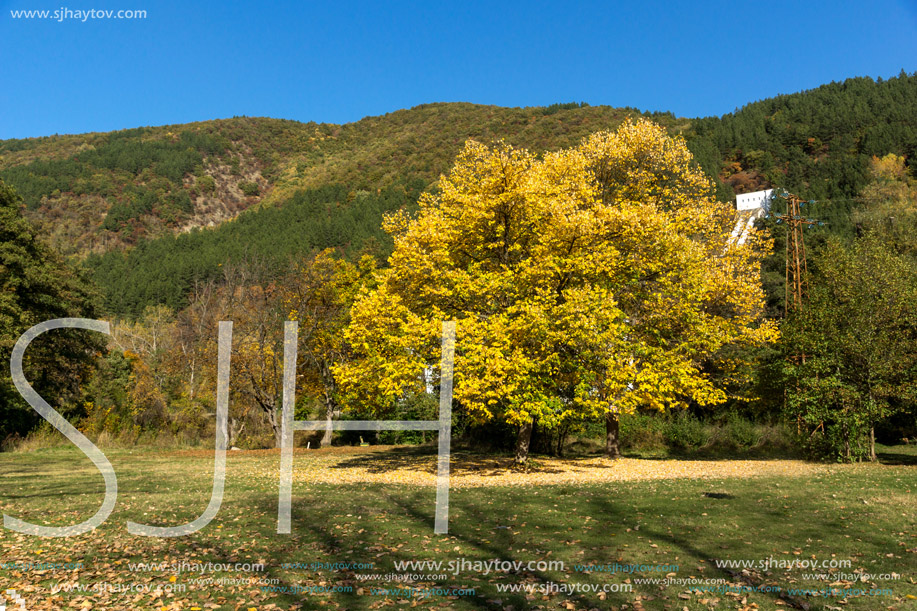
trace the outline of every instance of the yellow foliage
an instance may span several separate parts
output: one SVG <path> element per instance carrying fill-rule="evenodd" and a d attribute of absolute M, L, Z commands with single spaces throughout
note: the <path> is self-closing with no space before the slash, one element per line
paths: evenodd
<path fill-rule="evenodd" d="M 683 140 L 670 138 L 661 127 L 643 119 L 587 138 L 580 146 L 547 154 L 542 159 L 502 143 L 493 148 L 469 141 L 448 176 L 441 177 L 439 194 L 423 194 L 416 219 L 398 213 L 385 221 L 396 242 L 389 268 L 378 274 L 378 287 L 356 299 L 347 336 L 357 358 L 334 369 L 350 399 L 382 411 L 412 386 L 421 387 L 423 369 L 437 364 L 441 320 L 457 319 L 454 398 L 474 418 L 481 421 L 496 417 L 518 424 L 533 418 L 546 427 L 568 418 L 596 418 L 607 412 L 630 412 L 641 406 L 662 410 L 684 405 L 688 399 L 707 404 L 721 402 L 726 397 L 700 370 L 699 363 L 727 344 L 773 341 L 777 328 L 762 320 L 764 296 L 759 280 L 759 264 L 771 241 L 754 233 L 742 246 L 729 241 L 734 218 L 732 206 L 714 201 L 710 183 L 693 162 Z"/>
<path fill-rule="evenodd" d="M 878 179 L 894 181 L 904 181 L 908 175 L 904 157 L 891 153 L 881 157 L 873 156 L 871 162 L 871 172 L 875 180 Z"/>

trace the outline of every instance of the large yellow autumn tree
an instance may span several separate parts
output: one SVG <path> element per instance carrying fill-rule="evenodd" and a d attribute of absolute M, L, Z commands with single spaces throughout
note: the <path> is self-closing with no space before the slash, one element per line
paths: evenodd
<path fill-rule="evenodd" d="M 626 122 L 617 131 L 594 134 L 579 146 L 539 157 L 503 144 L 491 149 L 473 141 L 466 144 L 450 174 L 441 178 L 439 194 L 424 194 L 415 219 L 402 214 L 387 218 L 386 228 L 396 240 L 389 267 L 380 273 L 378 287 L 356 301 L 347 335 L 356 358 L 336 370 L 349 399 L 384 414 L 409 390 L 422 390 L 425 368 L 436 366 L 441 320 L 457 320 L 453 398 L 476 421 L 499 419 L 518 426 L 516 462 L 525 463 L 533 424 L 550 428 L 568 419 L 606 419 L 611 454 L 617 453 L 617 416 L 644 407 L 666 410 L 695 402 L 709 405 L 726 399 L 704 374 L 700 365 L 726 345 L 773 340 L 776 330 L 762 319 L 764 297 L 757 267 L 770 242 L 754 234 L 740 246 L 729 239 L 735 216 L 730 204 L 716 202 L 710 182 L 694 164 L 682 140 L 672 138 L 650 121 Z"/>

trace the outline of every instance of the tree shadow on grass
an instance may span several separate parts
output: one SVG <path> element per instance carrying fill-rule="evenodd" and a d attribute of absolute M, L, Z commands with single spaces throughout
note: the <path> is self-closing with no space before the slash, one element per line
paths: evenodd
<path fill-rule="evenodd" d="M 437 471 L 437 448 L 433 446 L 399 446 L 381 450 L 351 455 L 328 468 L 335 469 L 346 469 L 359 468 L 371 473 L 382 473 L 398 470 L 407 470 L 435 475 Z M 513 468 L 513 458 L 504 457 L 464 450 L 457 450 L 450 453 L 450 471 L 453 476 L 469 475 L 488 476 L 499 476 L 504 475 Z M 530 470 L 539 473 L 561 473 L 561 470 L 541 464 Z"/>
<path fill-rule="evenodd" d="M 421 605 L 440 605 L 449 600 L 441 596 L 423 598 L 418 596 L 373 593 L 373 589 L 444 588 L 460 587 L 450 573 L 448 582 L 422 581 L 389 581 L 384 578 L 359 582 L 354 573 L 385 575 L 398 571 L 393 564 L 398 561 L 415 561 L 420 559 L 418 555 L 401 550 L 401 544 L 412 541 L 412 536 L 439 537 L 433 534 L 434 503 L 431 496 L 429 504 L 378 489 L 355 500 L 349 510 L 363 514 L 376 512 L 375 516 L 360 523 L 359 534 L 335 529 L 337 516 L 328 505 L 317 511 L 294 489 L 292 524 L 293 535 L 275 535 L 284 556 L 276 559 L 285 562 L 313 563 L 321 555 L 327 556 L 328 563 L 343 560 L 355 563 L 372 563 L 373 569 L 330 571 L 302 571 L 302 575 L 282 576 L 275 567 L 266 569 L 264 576 L 279 580 L 280 586 L 293 587 L 306 581 L 349 585 L 351 591 L 331 593 L 330 599 L 338 608 L 351 609 L 378 608 L 386 599 L 397 600 L 408 599 Z M 321 601 L 330 597 L 278 592 L 271 602 L 283 605 L 301 604 L 303 609 L 329 608 Z M 400 521 L 398 533 L 388 532 L 381 526 L 378 505 L 380 501 L 389 503 L 387 515 L 403 510 L 399 517 L 407 517 L 409 524 Z M 465 606 L 487 609 L 497 608 L 483 597 L 473 595 L 460 597 Z M 277 509 L 276 499 L 259 494 L 255 506 L 268 513 Z M 360 494 L 360 489 L 344 484 L 338 495 Z M 363 550 L 365 555 L 355 556 L 353 550 Z M 230 554 L 231 549 L 223 549 L 221 553 Z M 385 565 L 377 561 L 384 556 Z M 430 571 L 414 570 L 423 574 Z M 410 531 L 413 535 L 401 531 Z"/>
<path fill-rule="evenodd" d="M 533 560 L 532 549 L 523 556 L 512 549 L 514 544 L 509 530 L 495 531 L 487 540 L 471 533 L 471 526 L 485 523 L 493 517 L 493 509 L 470 502 L 474 496 L 456 499 L 454 495 L 450 498 L 450 512 L 452 516 L 448 535 L 433 535 L 451 539 L 442 543 L 446 546 L 451 546 L 458 542 L 464 543 L 482 553 L 484 558 L 526 562 Z M 496 600 L 479 598 L 473 602 L 484 608 L 504 609 L 511 605 L 517 608 L 528 608 L 530 604 L 523 593 L 498 592 L 493 582 L 489 582 L 493 589 L 491 596 Z M 580 608 L 607 608 L 624 604 L 628 600 L 621 593 L 607 593 L 605 600 L 591 599 L 579 593 L 556 594 Z M 391 496 L 390 500 L 409 514 L 420 529 L 433 529 L 434 517 L 428 509 L 403 496 Z M 535 586 L 552 583 L 564 585 L 571 583 L 567 574 L 555 576 L 541 570 L 525 568 L 519 573 L 509 573 L 505 575 L 521 578 L 514 583 L 528 583 Z M 548 533 L 558 527 L 548 523 L 546 511 L 540 511 L 542 518 L 537 525 L 530 517 L 525 528 L 532 532 Z M 549 496 L 529 500 L 533 503 L 551 503 Z M 514 513 L 521 508 L 514 504 L 504 509 L 506 514 Z M 615 510 L 620 514 L 610 519 L 615 521 L 624 519 L 624 511 L 622 507 Z M 465 518 L 457 521 L 455 514 L 461 515 Z M 543 555 L 535 560 L 545 560 Z M 463 551 L 462 557 L 468 553 Z"/>
<path fill-rule="evenodd" d="M 375 563 L 371 570 L 314 573 L 267 570 L 265 576 L 280 580 L 282 586 L 323 581 L 354 586 L 352 591 L 325 597 L 279 593 L 271 599 L 276 604 L 302 604 L 304 608 L 317 608 L 323 597 L 346 609 L 365 609 L 382 604 L 384 599 L 407 599 L 411 596 L 373 596 L 371 588 L 427 587 L 444 588 L 474 588 L 476 593 L 453 600 L 438 596 L 416 600 L 420 607 L 504 609 L 511 605 L 518 609 L 530 608 L 533 600 L 541 599 L 541 592 L 499 592 L 497 584 L 515 585 L 528 584 L 536 588 L 544 584 L 601 583 L 606 575 L 573 573 L 569 562 L 564 572 L 524 567 L 530 561 L 554 558 L 543 547 L 565 530 L 569 519 L 555 510 L 557 498 L 553 494 L 529 495 L 521 488 L 490 503 L 495 498 L 480 491 L 453 491 L 450 501 L 450 522 L 448 535 L 434 535 L 435 496 L 431 490 L 414 487 L 367 486 L 323 484 L 308 490 L 294 484 L 292 535 L 274 535 L 264 529 L 260 545 L 270 545 L 275 567 L 280 562 L 307 562 L 322 558 Z M 403 582 L 384 579 L 360 582 L 353 573 L 396 574 L 395 562 L 403 561 L 431 561 L 517 561 L 523 563 L 521 571 L 479 573 L 466 567 L 455 574 L 452 569 L 404 569 L 400 572 L 447 574 L 447 579 L 437 581 Z M 582 609 L 619 607 L 628 601 L 629 593 L 607 592 L 603 600 L 593 593 L 552 593 L 552 599 L 572 602 Z M 256 491 L 245 500 L 253 513 L 276 513 L 276 498 Z M 625 506 L 609 499 L 605 518 L 614 523 L 626 520 Z M 231 547 L 208 541 L 211 553 L 231 557 Z M 511 528 L 497 524 L 512 524 L 524 512 L 527 524 Z M 519 537 L 537 540 L 525 544 Z M 354 516 L 365 517 L 355 523 Z"/>
<path fill-rule="evenodd" d="M 743 539 L 739 538 L 732 542 L 722 537 L 698 536 L 701 526 L 690 527 L 687 521 L 681 532 L 667 527 L 678 522 L 682 516 L 706 516 L 711 502 L 731 506 L 732 515 L 755 516 L 755 524 L 774 524 L 772 532 L 787 532 L 783 525 L 790 525 L 794 540 L 787 546 L 792 547 L 804 541 L 823 540 L 843 541 L 850 536 L 849 525 L 840 517 L 798 522 L 799 511 L 806 512 L 807 493 L 796 494 L 792 501 L 795 509 L 762 506 L 754 499 L 761 494 L 749 494 L 747 489 L 743 494 L 725 495 L 704 493 L 696 497 L 691 506 L 680 503 L 677 510 L 667 516 L 659 515 L 660 519 L 641 523 L 640 533 L 644 537 L 657 543 L 664 541 L 683 558 L 682 564 L 687 565 L 692 558 L 703 561 L 731 584 L 748 588 L 771 587 L 782 576 L 775 571 L 769 572 L 754 568 L 739 570 L 727 567 L 716 567 L 716 560 L 750 559 L 749 552 L 743 550 Z M 808 611 L 830 608 L 826 599 L 812 598 L 792 592 L 792 586 L 755 593 L 776 605 Z M 860 530 L 856 534 L 856 547 L 848 550 L 832 549 L 831 554 L 866 550 L 887 550 L 890 541 L 881 532 Z M 606 497 L 591 497 L 592 516 L 613 512 L 612 500 Z M 739 531 L 740 536 L 750 537 L 750 534 Z M 723 597 L 720 593 L 711 592 L 712 596 Z M 759 560 L 770 556 L 767 551 Z M 820 587 L 799 585 L 798 588 Z M 737 553 L 742 555 L 728 557 Z"/>
<path fill-rule="evenodd" d="M 877 457 L 880 463 L 884 465 L 901 466 L 912 466 L 917 465 L 917 454 L 913 453 L 898 452 L 894 451 L 897 448 L 887 448 L 892 451 L 883 451 L 877 452 Z"/>

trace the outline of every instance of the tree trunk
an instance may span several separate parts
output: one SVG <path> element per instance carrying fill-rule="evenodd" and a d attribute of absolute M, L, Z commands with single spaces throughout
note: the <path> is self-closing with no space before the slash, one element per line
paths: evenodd
<path fill-rule="evenodd" d="M 322 437 L 320 444 L 320 448 L 330 447 L 332 442 L 332 430 L 331 425 L 335 409 L 334 401 L 326 395 L 325 399 L 326 415 L 326 422 L 327 426 Z"/>
<path fill-rule="evenodd" d="M 870 462 L 877 462 L 877 457 L 875 449 L 875 435 L 874 426 L 870 426 Z"/>
<path fill-rule="evenodd" d="M 275 448 L 282 448 L 282 429 L 279 422 L 278 415 L 278 410 L 276 406 L 265 410 L 267 414 L 270 425 L 275 438 Z"/>
<path fill-rule="evenodd" d="M 533 419 L 529 418 L 525 423 L 520 426 L 518 433 L 515 451 L 515 467 L 522 467 L 526 465 L 530 445 L 533 427 Z"/>
<path fill-rule="evenodd" d="M 843 427 L 843 436 L 845 451 L 845 462 L 851 462 L 851 452 L 849 435 L 848 430 L 846 424 Z"/>
<path fill-rule="evenodd" d="M 236 446 L 239 437 L 244 430 L 245 426 L 245 421 L 234 418 L 230 418 L 228 424 L 226 448 L 229 449 Z"/>
<path fill-rule="evenodd" d="M 607 457 L 615 459 L 620 457 L 619 434 L 619 419 L 617 413 L 606 412 L 605 418 L 606 426 L 606 444 L 605 453 Z"/>
<path fill-rule="evenodd" d="M 193 402 L 194 398 L 195 371 L 195 360 L 197 359 L 192 358 L 190 364 L 190 375 L 188 389 L 188 394 L 189 402 Z"/>
<path fill-rule="evenodd" d="M 321 372 L 323 384 L 323 400 L 326 410 L 326 423 L 327 425 L 320 443 L 320 448 L 330 447 L 332 443 L 332 432 L 331 423 L 337 407 L 335 397 L 335 383 L 331 368 L 330 363 L 322 362 L 321 367 Z"/>

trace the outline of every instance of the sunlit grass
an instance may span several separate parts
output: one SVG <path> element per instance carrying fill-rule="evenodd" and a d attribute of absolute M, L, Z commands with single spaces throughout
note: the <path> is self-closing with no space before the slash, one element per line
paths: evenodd
<path fill-rule="evenodd" d="M 466 570 L 414 586 L 475 588 L 476 596 L 417 599 L 419 608 L 553 608 L 569 600 L 575 608 L 736 609 L 756 604 L 758 609 L 838 607 L 848 609 L 911 608 L 916 595 L 917 536 L 914 494 L 917 490 L 917 451 L 912 447 L 879 448 L 885 465 L 839 465 L 796 477 L 698 479 L 577 485 L 476 487 L 452 489 L 449 536 L 433 535 L 435 489 L 429 486 L 309 483 L 309 455 L 296 454 L 293 499 L 293 535 L 276 534 L 278 481 L 263 474 L 277 471 L 279 456 L 274 452 L 230 453 L 227 463 L 227 487 L 221 510 L 211 524 L 192 536 L 173 539 L 137 538 L 126 533 L 126 520 L 159 525 L 179 524 L 197 518 L 209 501 L 214 459 L 206 452 L 106 451 L 118 474 L 119 494 L 117 508 L 105 524 L 90 534 L 64 539 L 44 539 L 2 531 L 3 562 L 84 562 L 82 571 L 0 571 L 0 585 L 24 592 L 30 609 L 54 609 L 88 601 L 93 608 L 271 608 L 375 608 L 388 599 L 396 609 L 410 604 L 408 598 L 372 595 L 371 588 L 405 586 L 384 580 L 358 581 L 354 574 L 433 571 L 395 571 L 395 561 L 563 560 L 566 570 L 480 574 Z M 4 513 L 41 524 L 61 525 L 79 522 L 96 512 L 103 494 L 102 479 L 89 461 L 74 449 L 54 448 L 35 452 L 0 454 L 0 502 Z M 723 578 L 733 585 L 826 588 L 832 582 L 802 578 L 810 570 L 731 571 L 715 567 L 716 560 L 784 559 L 852 560 L 852 566 L 842 572 L 898 573 L 900 580 L 834 585 L 849 588 L 892 588 L 893 596 L 838 598 L 755 593 L 732 596 L 714 592 L 690 593 L 688 585 L 639 585 L 633 579 L 665 575 L 576 571 L 575 564 L 675 564 L 675 578 Z M 261 591 L 259 584 L 199 584 L 200 573 L 169 571 L 130 572 L 128 562 L 265 563 L 263 577 L 280 586 L 315 585 L 351 587 L 348 593 L 287 595 Z M 497 584 L 622 584 L 628 578 L 635 589 L 630 593 L 558 595 L 549 596 L 500 593 Z M 188 590 L 171 595 L 148 593 L 53 593 L 55 586 L 71 582 L 148 583 L 153 588 L 182 583 Z M 283 563 L 373 562 L 373 570 L 308 570 L 283 568 Z M 222 571 L 205 577 L 245 580 L 253 573 Z M 393 450 L 379 459 L 397 461 L 399 453 Z"/>

